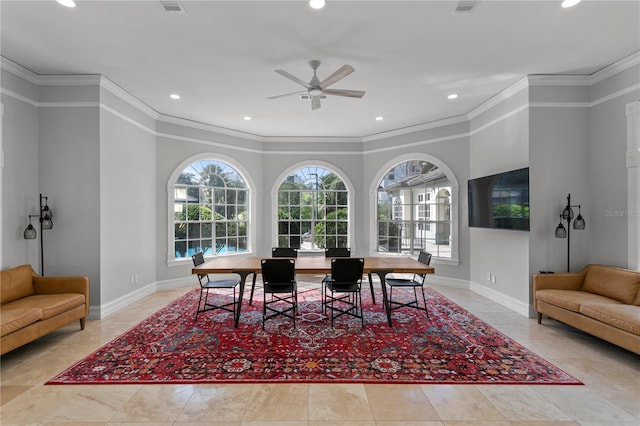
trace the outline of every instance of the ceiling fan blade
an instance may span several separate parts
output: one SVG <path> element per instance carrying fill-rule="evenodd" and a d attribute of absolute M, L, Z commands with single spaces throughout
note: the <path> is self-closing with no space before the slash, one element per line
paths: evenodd
<path fill-rule="evenodd" d="M 323 93 L 328 95 L 343 96 L 348 97 L 361 98 L 365 95 L 365 91 L 353 90 L 331 89 L 324 89 Z"/>
<path fill-rule="evenodd" d="M 320 96 L 312 96 L 312 110 L 315 110 L 320 108 L 321 106 L 320 100 Z"/>
<path fill-rule="evenodd" d="M 275 72 L 283 76 L 284 77 L 289 79 L 299 84 L 308 89 L 310 88 L 310 87 L 307 82 L 305 82 L 297 77 L 291 74 L 286 71 L 280 69 L 276 69 Z"/>
<path fill-rule="evenodd" d="M 320 83 L 320 87 L 325 88 L 329 87 L 331 85 L 347 76 L 353 72 L 354 72 L 354 68 L 349 65 L 345 64 L 337 70 L 332 74 L 326 78 Z"/>
<path fill-rule="evenodd" d="M 293 92 L 279 95 L 267 97 L 267 99 L 275 99 L 288 96 L 300 94 L 307 93 L 307 91 L 295 91 L 297 92 Z"/>

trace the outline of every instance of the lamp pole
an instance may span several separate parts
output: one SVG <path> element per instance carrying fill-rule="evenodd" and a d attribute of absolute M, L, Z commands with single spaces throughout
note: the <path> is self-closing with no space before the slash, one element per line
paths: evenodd
<path fill-rule="evenodd" d="M 44 253 L 43 234 L 43 230 L 53 229 L 52 212 L 48 205 L 46 197 L 40 194 L 39 211 L 39 215 L 28 215 L 29 219 L 29 224 L 24 233 L 24 239 L 35 239 L 37 233 L 31 223 L 31 218 L 35 217 L 39 217 L 40 243 L 40 257 L 41 275 L 44 276 Z"/>
<path fill-rule="evenodd" d="M 584 230 L 586 225 L 580 211 L 582 205 L 571 205 L 571 194 L 567 194 L 567 204 L 559 216 L 561 220 L 555 231 L 556 238 L 567 238 L 567 272 L 570 272 L 570 235 L 571 223 L 573 220 L 573 228 L 576 230 Z M 574 213 L 573 208 L 578 207 L 578 216 L 574 218 Z M 566 220 L 567 224 L 566 230 L 562 223 L 562 220 Z"/>

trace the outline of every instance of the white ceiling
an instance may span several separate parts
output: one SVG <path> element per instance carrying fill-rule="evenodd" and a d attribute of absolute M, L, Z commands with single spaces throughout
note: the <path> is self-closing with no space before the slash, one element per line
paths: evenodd
<path fill-rule="evenodd" d="M 167 13 L 158 1 L 78 1 L 75 9 L 64 8 L 53 1 L 0 1 L 1 55 L 38 74 L 102 74 L 159 113 L 262 136 L 363 137 L 468 113 L 527 74 L 590 74 L 640 50 L 640 3 L 636 1 L 584 1 L 571 9 L 560 8 L 560 0 L 516 1 L 480 1 L 470 13 L 453 12 L 458 1 L 329 1 L 323 10 L 312 10 L 305 0 L 285 1 L 181 1 L 186 14 Z M 312 58 L 322 61 L 318 74 L 321 80 L 345 63 L 354 66 L 355 72 L 331 87 L 367 91 L 362 99 L 331 96 L 322 101 L 322 108 L 312 112 L 310 103 L 293 96 L 269 101 L 266 97 L 296 91 L 303 88 L 273 71 L 281 68 L 308 82 L 313 75 L 308 63 Z M 182 95 L 178 102 L 168 98 L 173 91 Z M 452 91 L 460 95 L 455 101 L 446 99 Z"/>

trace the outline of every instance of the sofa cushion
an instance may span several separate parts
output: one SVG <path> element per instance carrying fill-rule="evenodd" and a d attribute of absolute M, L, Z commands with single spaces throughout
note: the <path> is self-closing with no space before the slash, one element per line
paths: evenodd
<path fill-rule="evenodd" d="M 63 293 L 61 294 L 56 294 L 34 295 L 17 300 L 11 303 L 11 306 L 16 307 L 21 307 L 25 308 L 30 307 L 36 308 L 42 311 L 42 319 L 46 319 L 70 310 L 85 303 L 85 298 L 83 294 L 69 293 Z"/>
<path fill-rule="evenodd" d="M 33 307 L 11 306 L 14 304 L 10 303 L 4 305 L 0 311 L 0 336 L 4 336 L 38 321 L 42 318 L 42 310 L 38 308 Z"/>
<path fill-rule="evenodd" d="M 581 306 L 580 312 L 585 315 L 594 319 L 605 323 L 612 326 L 640 336 L 640 307 L 631 305 L 604 303 L 592 303 L 586 303 Z"/>
<path fill-rule="evenodd" d="M 538 290 L 535 297 L 539 300 L 574 312 L 580 312 L 581 305 L 585 303 L 622 304 L 622 303 L 609 298 L 595 294 L 582 291 L 550 289 L 546 289 L 544 290 Z"/>
<path fill-rule="evenodd" d="M 640 272 L 636 272 L 614 267 L 599 265 L 589 265 L 581 290 L 612 298 L 626 304 L 633 304 L 636 299 L 640 285 Z"/>
<path fill-rule="evenodd" d="M 30 265 L 23 265 L 0 272 L 1 276 L 0 277 L 1 288 L 0 295 L 0 303 L 4 304 L 33 294 L 34 292 L 32 283 L 33 271 Z"/>

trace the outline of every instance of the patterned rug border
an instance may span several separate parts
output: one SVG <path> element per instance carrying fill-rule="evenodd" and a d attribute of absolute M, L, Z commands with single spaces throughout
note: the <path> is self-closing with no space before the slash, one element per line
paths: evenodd
<path fill-rule="evenodd" d="M 428 293 L 428 300 L 438 296 L 451 305 L 463 312 L 474 321 L 484 324 L 490 330 L 506 340 L 514 347 L 535 357 L 537 361 L 545 366 L 562 374 L 566 377 L 566 381 L 516 381 L 474 380 L 450 380 L 402 379 L 383 378 L 385 379 L 357 378 L 268 378 L 264 379 L 244 378 L 181 379 L 159 380 L 137 380 L 133 379 L 100 381 L 63 379 L 65 375 L 89 360 L 93 356 L 134 332 L 146 323 L 161 315 L 192 295 L 199 292 L 199 288 L 188 292 L 180 296 L 116 337 L 112 339 L 78 361 L 45 383 L 45 385 L 148 385 L 215 384 L 282 384 L 286 383 L 297 384 L 326 384 L 330 383 L 341 384 L 418 384 L 445 385 L 512 385 L 583 386 L 582 382 L 544 358 L 508 336 L 440 293 L 431 288 L 425 288 Z M 313 290 L 301 288 L 299 294 Z M 262 302 L 254 297 L 254 306 Z M 364 300 L 366 291 L 362 291 Z M 244 298 L 243 305 L 248 301 Z M 258 299 L 261 293 L 257 292 Z"/>

